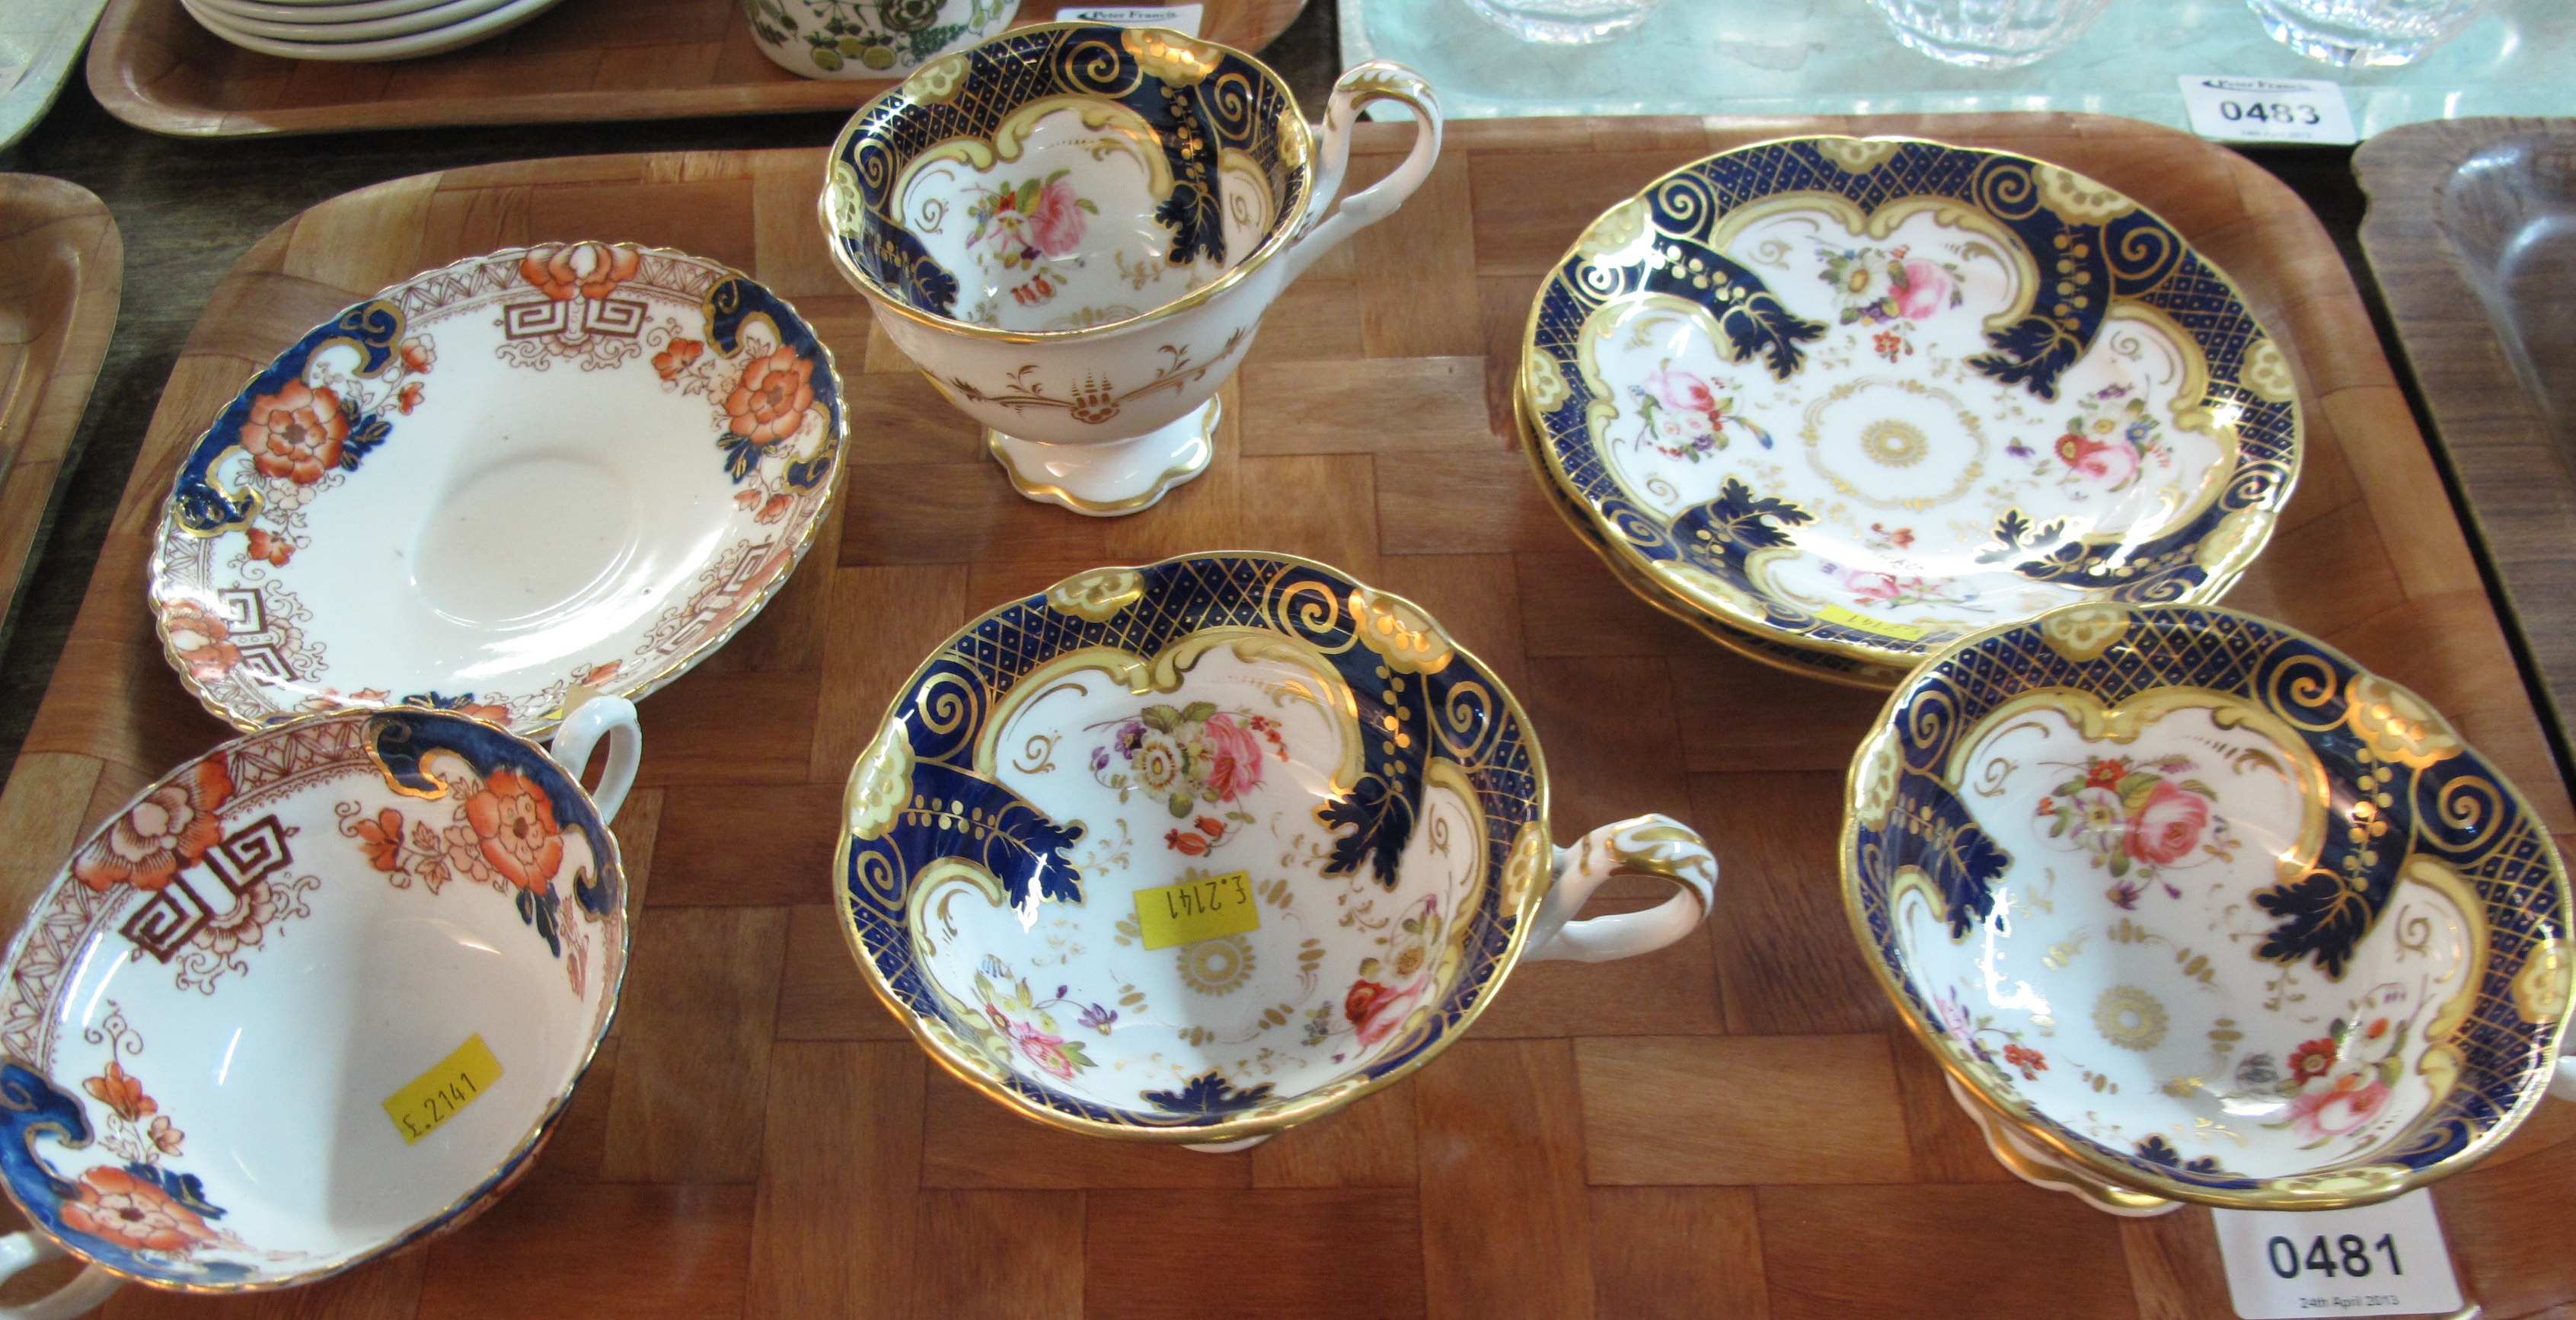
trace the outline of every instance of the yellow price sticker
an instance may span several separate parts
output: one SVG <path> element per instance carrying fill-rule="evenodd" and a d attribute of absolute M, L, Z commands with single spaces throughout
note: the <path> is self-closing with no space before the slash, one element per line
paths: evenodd
<path fill-rule="evenodd" d="M 381 1103 L 407 1144 L 417 1143 L 475 1100 L 503 1075 L 503 1068 L 478 1033 L 474 1034 L 441 1061 Z"/>
<path fill-rule="evenodd" d="M 1882 619 L 1827 603 L 1817 610 L 1818 615 L 1827 620 L 1844 626 L 1910 641 L 1919 641 L 1931 635 L 1934 630 L 1925 626 L 1908 624 Z"/>
<path fill-rule="evenodd" d="M 1259 929 L 1259 915 L 1248 884 L 1248 871 L 1228 874 L 1135 891 L 1134 901 L 1144 949 L 1155 950 Z"/>

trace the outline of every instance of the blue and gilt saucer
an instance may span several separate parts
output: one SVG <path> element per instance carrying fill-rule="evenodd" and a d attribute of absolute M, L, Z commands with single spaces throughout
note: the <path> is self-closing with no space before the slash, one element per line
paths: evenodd
<path fill-rule="evenodd" d="M 1541 479 L 1560 489 L 1649 598 L 1711 620 L 1722 630 L 1901 673 L 1967 632 L 2079 602 L 2214 600 L 2261 550 L 2298 469 L 2301 424 L 2289 362 L 2228 280 L 2154 215 L 2109 187 L 2029 157 L 1916 141 L 1807 137 L 1730 150 L 1669 174 L 1598 218 L 1547 278 L 1531 315 L 1517 388 Z"/>
<path fill-rule="evenodd" d="M 1980 1119 L 2007 1125 L 1998 1153 L 2020 1175 L 2132 1215 L 2187 1201 L 2245 1209 L 2329 1208 L 2386 1199 L 2464 1168 L 2500 1143 L 2541 1101 L 2570 1023 L 2569 881 L 2547 831 L 2527 802 L 2422 699 L 2308 637 L 2250 616 L 2207 607 L 2083 604 L 1978 633 L 1931 658 L 1897 691 L 1850 772 L 1842 862 L 1850 921 L 1886 991 Z"/>
<path fill-rule="evenodd" d="M 822 524 L 835 491 L 846 429 L 832 355 L 791 307 L 754 281 L 700 257 L 630 245 L 586 242 L 501 251 L 428 272 L 386 290 L 307 333 L 245 385 L 185 458 L 159 527 L 149 593 L 169 662 L 210 711 L 245 729 L 323 710 L 400 704 L 455 709 L 531 734 L 554 726 L 574 688 L 638 698 L 675 678 L 746 625 L 790 574 Z"/>

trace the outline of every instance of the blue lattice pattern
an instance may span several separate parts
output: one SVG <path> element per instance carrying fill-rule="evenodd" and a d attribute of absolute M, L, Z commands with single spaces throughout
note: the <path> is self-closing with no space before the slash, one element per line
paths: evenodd
<path fill-rule="evenodd" d="M 1745 570 L 1747 555 L 1768 545 L 1796 545 L 1795 517 L 1744 516 L 1759 492 L 1728 493 L 1665 521 L 1632 501 L 1609 469 L 1587 419 L 1594 397 L 1579 367 L 1578 341 L 1585 322 L 1603 303 L 1643 291 L 1699 302 L 1721 320 L 1740 359 L 1762 352 L 1797 362 L 1796 333 L 1729 323 L 1730 309 L 1770 299 L 1759 279 L 1705 245 L 1730 212 L 1755 201 L 1801 192 L 1833 194 L 1867 210 L 1908 197 L 1948 197 L 1985 212 L 2026 247 L 2108 295 L 2076 306 L 2036 307 L 2017 325 L 1988 332 L 1993 353 L 1970 361 L 1982 373 L 2053 401 L 2057 377 L 2082 356 L 2113 306 L 2132 302 L 2168 315 L 2199 346 L 2209 372 L 2203 406 L 2236 418 L 2234 467 L 2222 493 L 2187 524 L 2151 542 L 2037 546 L 2006 540 L 1997 553 L 2030 552 L 2013 570 L 2027 579 L 2096 588 L 2097 598 L 2127 603 L 2181 602 L 2215 593 L 2195 552 L 2230 513 L 2285 504 L 2299 462 L 2301 431 L 2296 405 L 2259 394 L 2245 383 L 2249 353 L 2266 335 L 2233 285 L 2155 214 L 2127 202 L 2103 203 L 2091 183 L 2024 156 L 1930 143 L 1807 138 L 1755 145 L 1697 161 L 1643 189 L 1651 233 L 1734 277 L 1696 287 L 1651 260 L 1612 264 L 1570 252 L 1543 284 L 1524 355 L 1551 361 L 1567 390 L 1553 408 L 1540 409 L 1521 386 L 1551 471 L 1620 553 L 1641 567 L 1676 560 L 1713 575 L 1759 605 L 1760 617 L 1745 617 L 1703 601 L 1733 622 L 1801 643 L 1849 649 L 1902 662 L 1938 650 L 1958 635 L 1941 631 L 1909 640 L 1828 620 L 1759 587 Z M 2043 175 L 2081 193 L 2072 217 L 2051 204 Z"/>
<path fill-rule="evenodd" d="M 1369 589 L 1328 567 L 1292 557 L 1243 554 L 1188 557 L 1139 568 L 1141 596 L 1100 620 L 1065 611 L 1046 592 L 1006 604 L 968 625 L 922 665 L 888 712 L 909 742 L 913 759 L 911 800 L 948 805 L 945 811 L 905 810 L 878 839 L 849 838 L 842 877 L 845 903 L 862 952 L 905 1013 L 958 1026 L 917 960 L 906 927 L 911 880 L 935 861 L 964 855 L 992 872 L 1015 904 L 1029 895 L 1078 905 L 1087 899 L 1083 878 L 1059 854 L 1081 837 L 1081 828 L 1048 821 L 975 762 L 974 749 L 994 709 L 1033 670 L 1074 651 L 1109 648 L 1150 659 L 1196 633 L 1224 627 L 1269 631 L 1303 643 L 1335 667 L 1357 703 L 1360 726 L 1375 727 L 1392 715 L 1436 735 L 1375 755 L 1352 792 L 1318 809 L 1319 824 L 1338 835 L 1325 874 L 1362 874 L 1392 888 L 1396 860 L 1411 837 L 1428 762 L 1435 755 L 1463 771 L 1485 817 L 1487 890 L 1461 936 L 1462 969 L 1422 1028 L 1375 1058 L 1361 1075 L 1374 1080 L 1407 1071 L 1444 1046 L 1494 989 L 1521 917 L 1495 898 L 1522 827 L 1544 821 L 1544 773 L 1539 751 L 1503 684 L 1463 651 L 1397 693 L 1377 678 L 1383 657 L 1362 643 L 1357 598 Z M 1090 1124 L 1173 1130 L 1260 1118 L 1298 1103 L 1294 1095 L 1247 1106 L 1114 1108 L 1061 1092 L 1003 1068 L 977 1068 L 982 1079 L 1042 1109 Z"/>
<path fill-rule="evenodd" d="M 2568 939 L 2571 900 L 2563 864 L 2528 805 L 2476 751 L 2459 745 L 2420 766 L 2375 759 L 2351 715 L 2354 704 L 2391 695 L 2431 709 L 2318 641 L 2252 616 L 2207 607 L 2143 606 L 2117 609 L 2125 624 L 2109 628 L 2104 606 L 2076 606 L 1969 637 L 1931 659 L 1898 691 L 1861 761 L 1886 767 L 1876 776 L 1855 775 L 1844 838 L 1846 896 L 1885 982 L 1919 1034 L 1938 1051 L 1939 1016 L 1910 978 L 1893 926 L 1890 891 L 1900 871 L 1913 866 L 1934 879 L 1956 933 L 1986 916 L 2013 860 L 1990 841 L 1961 843 L 1955 833 L 1978 829 L 1945 772 L 1955 746 L 1988 715 L 2016 697 L 2051 689 L 2083 693 L 2113 707 L 2159 688 L 2198 688 L 2247 699 L 2295 730 L 2327 771 L 2330 821 L 2352 822 L 2354 804 L 2372 795 L 2355 781 L 2371 770 L 2403 770 L 2406 786 L 2383 811 L 2391 837 L 2407 844 L 2361 853 L 2345 831 L 2329 829 L 2312 869 L 2344 877 L 2367 913 L 2358 926 L 2303 927 L 2288 882 L 2252 896 L 2256 904 L 2284 918 L 2257 955 L 2287 964 L 2313 960 L 2330 978 L 2383 917 L 2404 867 L 2417 855 L 2441 860 L 2474 886 L 2488 935 L 2471 1013 L 2449 1041 L 2459 1054 L 2459 1077 L 2441 1102 L 2365 1163 L 2398 1168 L 2398 1176 L 2378 1175 L 2388 1195 L 2453 1157 L 2488 1148 L 2536 1106 L 2546 1086 L 2567 1015 L 2534 1020 L 2516 989 L 2546 941 Z M 2266 1193 L 2304 1182 L 2193 1170 L 2100 1144 L 2020 1101 L 2003 1075 L 1968 1077 L 1992 1102 L 2122 1182 L 2166 1194 Z M 2051 638 L 2051 622 L 2084 611 L 2119 640 L 2096 651 Z M 1882 824 L 1872 825 L 1856 808 L 1876 792 L 1887 805 Z"/>

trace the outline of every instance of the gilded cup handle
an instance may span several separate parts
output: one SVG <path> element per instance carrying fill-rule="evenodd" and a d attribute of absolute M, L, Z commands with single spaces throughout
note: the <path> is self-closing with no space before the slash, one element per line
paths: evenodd
<path fill-rule="evenodd" d="M 0 1307 L 0 1320 L 69 1320 L 98 1308 L 122 1284 L 121 1278 L 98 1265 L 92 1263 L 68 1283 L 38 1299 L 15 1306 Z M 19 1231 L 0 1238 L 0 1280 L 6 1279 L 35 1264 L 68 1254 L 60 1246 L 39 1232 Z"/>
<path fill-rule="evenodd" d="M 1649 952 L 1680 940 L 1702 925 L 1712 909 L 1719 865 L 1699 834 L 1670 816 L 1651 814 L 1596 828 L 1571 847 L 1556 849 L 1553 883 L 1535 918 L 1523 961 L 1570 960 L 1602 962 Z M 1645 875 L 1670 881 L 1680 890 L 1660 905 L 1641 911 L 1572 919 L 1596 889 L 1614 875 Z"/>
<path fill-rule="evenodd" d="M 1391 214 L 1428 178 L 1440 151 L 1443 120 L 1431 88 L 1417 73 L 1392 61 L 1370 60 L 1347 70 L 1335 84 L 1322 127 L 1311 200 L 1299 224 L 1302 234 L 1280 259 L 1286 282 L 1358 230 Z M 1416 135 L 1410 152 L 1394 171 L 1376 184 L 1345 199 L 1327 216 L 1342 182 L 1348 161 L 1351 136 L 1362 108 L 1377 101 L 1395 101 L 1408 107 L 1415 117 Z"/>
<path fill-rule="evenodd" d="M 598 787 L 589 794 L 602 824 L 612 822 L 631 788 L 640 762 L 641 735 L 635 705 L 625 698 L 601 695 L 581 702 L 567 712 L 549 744 L 549 753 L 578 783 L 599 740 L 609 738 L 609 756 Z"/>

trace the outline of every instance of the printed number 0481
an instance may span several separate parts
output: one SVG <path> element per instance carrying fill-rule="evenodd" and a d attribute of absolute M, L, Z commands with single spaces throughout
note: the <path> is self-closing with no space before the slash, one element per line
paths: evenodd
<path fill-rule="evenodd" d="M 2295 1279 L 2304 1271 L 2314 1271 L 2329 1276 L 2367 1277 L 2374 1270 L 2370 1252 L 2375 1249 L 2384 1255 L 2390 1274 L 2404 1274 L 2392 1234 L 2384 1234 L 2374 1243 L 2366 1244 L 2359 1235 L 2343 1234 L 2331 1244 L 2321 1235 L 2314 1238 L 2303 1256 L 2296 1242 L 2285 1236 L 2273 1236 L 2267 1243 L 2267 1257 L 2274 1273 L 2284 1279 Z"/>

